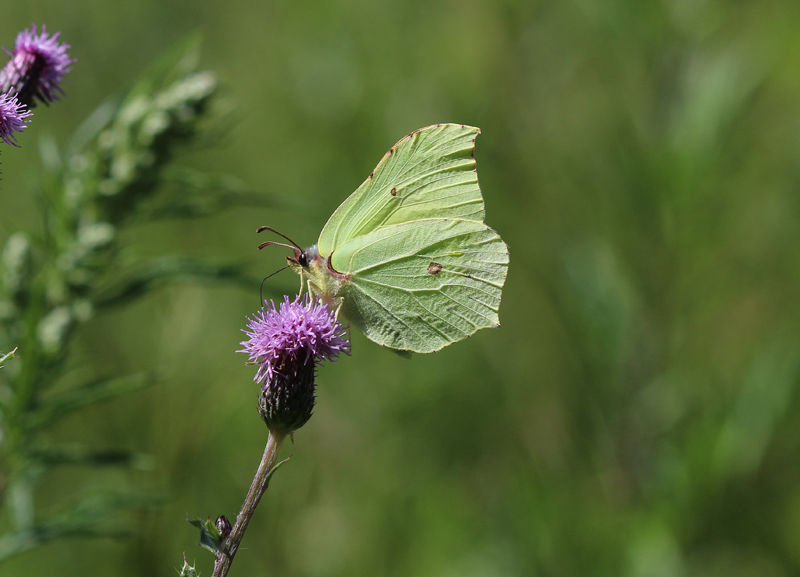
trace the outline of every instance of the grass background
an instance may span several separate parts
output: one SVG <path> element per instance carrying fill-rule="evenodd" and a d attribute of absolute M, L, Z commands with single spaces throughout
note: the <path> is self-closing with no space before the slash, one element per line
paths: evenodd
<path fill-rule="evenodd" d="M 431 355 L 404 361 L 354 334 L 353 355 L 320 370 L 316 415 L 282 452 L 293 459 L 277 474 L 246 535 L 231 575 L 310 576 L 787 576 L 800 574 L 800 353 L 800 67 L 800 5 L 789 0 L 755 2 L 694 0 L 224 1 L 64 2 L 32 0 L 3 6 L 0 44 L 11 47 L 16 33 L 32 21 L 60 31 L 78 60 L 65 85 L 65 100 L 39 109 L 18 150 L 4 146 L 0 241 L 18 229 L 41 230 L 38 140 L 48 134 L 61 143 L 103 99 L 123 90 L 163 51 L 194 30 L 205 34 L 202 67 L 216 71 L 238 112 L 219 146 L 183 157 L 184 165 L 235 175 L 274 201 L 274 209 L 235 209 L 209 219 L 138 226 L 126 233 L 126 249 L 137 255 L 186 254 L 221 263 L 247 263 L 254 275 L 266 275 L 283 265 L 281 249 L 257 252 L 256 226 L 273 224 L 303 245 L 313 244 L 327 218 L 399 138 L 417 128 L 442 121 L 480 126 L 476 155 L 489 223 L 510 246 L 511 266 L 500 313 L 503 326 Z M 51 432 L 54 440 L 146 452 L 150 466 L 139 472 L 60 469 L 38 491 L 44 509 L 110 486 L 163 490 L 167 503 L 124 519 L 134 538 L 58 541 L 6 562 L 1 575 L 174 575 L 184 553 L 207 576 L 212 564 L 184 516 L 236 515 L 259 459 L 267 433 L 256 412 L 256 387 L 237 350 L 245 317 L 258 306 L 258 290 L 179 284 L 87 324 L 73 346 L 74 360 L 102 376 L 155 368 L 164 376 L 156 387 L 69 417 Z M 296 291 L 297 281 L 288 271 L 268 282 L 271 298 Z"/>

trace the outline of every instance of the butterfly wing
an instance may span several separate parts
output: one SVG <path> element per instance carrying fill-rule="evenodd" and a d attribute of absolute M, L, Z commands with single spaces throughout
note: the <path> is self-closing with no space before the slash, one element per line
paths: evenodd
<path fill-rule="evenodd" d="M 481 222 L 444 218 L 428 218 L 385 227 L 352 239 L 336 249 L 331 256 L 330 265 L 345 278 L 341 294 L 343 301 L 341 313 L 370 339 L 379 344 L 398 350 L 429 353 L 469 336 L 481 328 L 498 326 L 498 309 L 509 260 L 507 247 L 497 233 Z"/>
<path fill-rule="evenodd" d="M 321 233 L 318 243 L 320 254 L 327 256 L 339 246 L 350 240 L 385 227 L 426 218 L 453 218 L 483 222 L 484 206 L 477 179 L 473 154 L 475 140 L 480 130 L 474 127 L 451 124 L 438 124 L 415 131 L 405 137 L 389 150 L 366 180 L 333 214 Z"/>

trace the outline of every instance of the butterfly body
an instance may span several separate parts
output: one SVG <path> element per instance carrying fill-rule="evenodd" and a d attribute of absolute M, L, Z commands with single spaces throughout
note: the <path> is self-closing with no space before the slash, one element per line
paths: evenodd
<path fill-rule="evenodd" d="M 350 280 L 348 275 L 343 275 L 332 269 L 328 258 L 321 256 L 316 244 L 302 251 L 296 248 L 294 257 L 287 257 L 291 268 L 300 275 L 303 281 L 307 281 L 309 288 L 314 295 L 318 297 L 327 305 L 338 310 L 343 300 L 341 294 L 343 286 Z"/>
<path fill-rule="evenodd" d="M 478 185 L 473 150 L 479 129 L 462 125 L 444 124 L 423 128 L 406 136 L 390 149 L 364 183 L 335 211 L 321 233 L 318 244 L 287 258 L 292 268 L 308 283 L 310 290 L 376 343 L 400 351 L 429 353 L 469 336 L 481 328 L 499 326 L 497 313 L 508 266 L 508 248 L 496 232 L 484 224 L 483 199 Z"/>

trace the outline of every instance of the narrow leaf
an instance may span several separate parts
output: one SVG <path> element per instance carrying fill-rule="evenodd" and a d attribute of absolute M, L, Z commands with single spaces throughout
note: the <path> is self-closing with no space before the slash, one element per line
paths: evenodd
<path fill-rule="evenodd" d="M 197 280 L 233 282 L 249 288 L 256 287 L 261 280 L 245 274 L 243 265 L 211 265 L 197 260 L 172 257 L 165 257 L 160 259 L 154 259 L 133 275 L 109 287 L 100 293 L 94 301 L 98 309 L 121 304 L 142 295 L 151 290 L 177 280 Z"/>
<path fill-rule="evenodd" d="M 131 535 L 134 531 L 120 524 L 112 524 L 112 519 L 124 510 L 135 509 L 163 502 L 163 498 L 153 493 L 128 493 L 118 492 L 91 497 L 77 504 L 62 514 L 45 520 L 30 529 L 12 532 L 0 537 L 0 561 L 32 549 L 45 542 L 64 536 L 121 537 Z"/>
<path fill-rule="evenodd" d="M 142 207 L 137 219 L 141 221 L 149 221 L 173 218 L 187 218 L 212 215 L 227 209 L 241 206 L 245 207 L 276 208 L 279 204 L 277 200 L 259 192 L 250 191 L 243 181 L 226 174 L 210 174 L 184 167 L 168 169 L 163 174 L 164 182 L 173 185 L 157 197 L 158 201 Z"/>
<path fill-rule="evenodd" d="M 12 351 L 8 353 L 3 355 L 4 354 L 0 353 L 0 368 L 4 367 L 3 366 L 2 363 L 7 362 L 5 361 L 10 360 L 16 358 L 15 353 L 17 351 L 17 347 L 15 347 Z"/>
<path fill-rule="evenodd" d="M 93 383 L 80 388 L 56 395 L 44 401 L 35 409 L 28 414 L 24 426 L 29 430 L 35 430 L 51 423 L 56 419 L 74 410 L 130 392 L 144 388 L 155 382 L 155 377 L 150 373 L 139 373 L 122 377 Z"/>
<path fill-rule="evenodd" d="M 151 470 L 153 459 L 151 455 L 122 450 L 92 451 L 82 447 L 65 447 L 63 448 L 52 448 L 31 453 L 30 458 L 48 466 L 59 465 L 108 466 L 123 466 L 141 470 Z"/>
<path fill-rule="evenodd" d="M 271 479 L 271 478 L 277 470 L 282 465 L 290 460 L 290 458 L 287 458 L 282 461 L 278 462 L 269 472 L 266 478 L 266 482 L 268 485 Z"/>

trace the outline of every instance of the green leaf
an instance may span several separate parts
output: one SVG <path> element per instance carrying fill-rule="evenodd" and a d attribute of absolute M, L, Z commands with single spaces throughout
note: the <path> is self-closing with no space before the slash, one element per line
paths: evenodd
<path fill-rule="evenodd" d="M 199 545 L 216 554 L 219 548 L 221 540 L 221 535 L 214 522 L 209 517 L 205 522 L 200 519 L 186 520 L 192 525 L 200 530 L 200 536 Z"/>
<path fill-rule="evenodd" d="M 271 479 L 271 478 L 280 466 L 281 466 L 290 460 L 290 458 L 287 458 L 282 461 L 278 462 L 268 473 L 266 479 L 266 484 L 268 485 Z"/>
<path fill-rule="evenodd" d="M 63 447 L 61 448 L 49 448 L 45 450 L 36 451 L 29 454 L 29 458 L 47 466 L 62 465 L 66 464 L 90 466 L 121 466 L 139 470 L 153 470 L 153 458 L 150 454 L 132 452 L 123 450 L 91 451 L 81 447 Z"/>
<path fill-rule="evenodd" d="M 67 147 L 67 156 L 70 157 L 86 149 L 112 121 L 119 108 L 121 98 L 117 97 L 108 99 L 95 109 L 90 115 L 79 127 L 72 136 Z"/>
<path fill-rule="evenodd" d="M 0 354 L 0 367 L 1 369 L 3 366 L 2 362 L 3 363 L 9 360 L 16 358 L 15 353 L 17 351 L 17 347 L 15 347 L 12 351 L 4 355 Z"/>
<path fill-rule="evenodd" d="M 108 287 L 98 295 L 94 301 L 98 310 L 104 307 L 116 306 L 142 295 L 151 290 L 177 280 L 231 281 L 245 287 L 252 288 L 258 285 L 260 279 L 247 275 L 242 265 L 213 265 L 192 259 L 176 257 L 163 257 L 149 262 L 134 274 Z"/>
<path fill-rule="evenodd" d="M 150 373 L 138 373 L 132 375 L 96 382 L 77 389 L 62 393 L 45 400 L 35 409 L 27 414 L 24 424 L 27 430 L 35 430 L 49 424 L 67 413 L 94 403 L 147 387 L 155 382 L 155 376 Z"/>
<path fill-rule="evenodd" d="M 199 545 L 216 554 L 222 541 L 222 537 L 213 520 L 209 517 L 205 522 L 200 519 L 186 519 L 190 524 L 200 530 L 200 534 Z M 277 463 L 267 474 L 265 482 L 268 485 L 272 477 L 279 467 L 285 463 L 290 459 L 288 458 Z"/>
<path fill-rule="evenodd" d="M 64 536 L 122 537 L 131 535 L 134 531 L 123 524 L 112 522 L 112 518 L 124 510 L 134 509 L 163 502 L 164 498 L 153 493 L 116 492 L 93 496 L 84 500 L 57 516 L 41 521 L 33 527 L 8 533 L 0 537 L 0 560 L 25 552 L 45 542 Z"/>
<path fill-rule="evenodd" d="M 280 204 L 274 199 L 262 193 L 247 190 L 245 183 L 234 177 L 224 174 L 211 174 L 183 167 L 164 170 L 162 177 L 163 182 L 173 185 L 158 195 L 158 200 L 143 207 L 137 219 L 141 221 L 150 221 L 175 218 L 191 218 L 212 215 L 234 207 L 275 208 Z"/>

